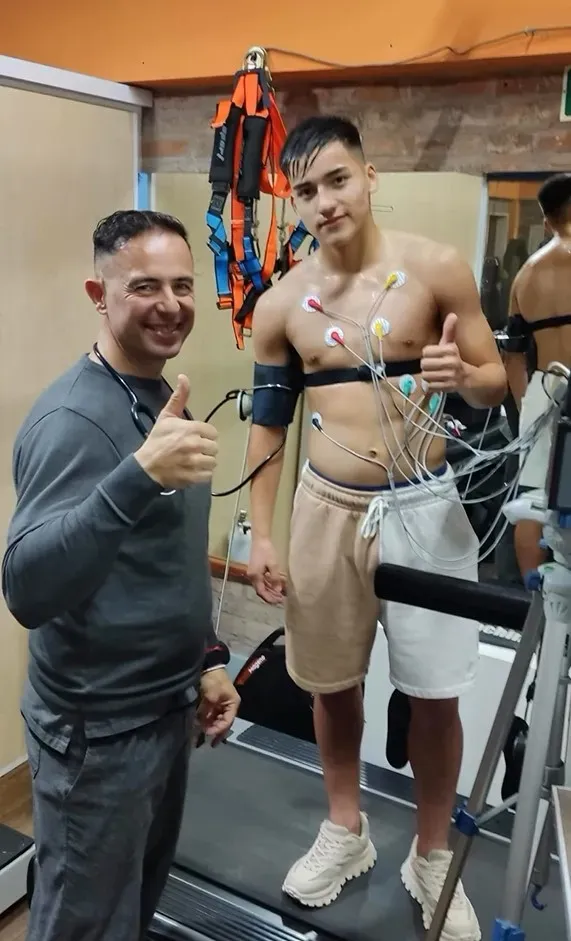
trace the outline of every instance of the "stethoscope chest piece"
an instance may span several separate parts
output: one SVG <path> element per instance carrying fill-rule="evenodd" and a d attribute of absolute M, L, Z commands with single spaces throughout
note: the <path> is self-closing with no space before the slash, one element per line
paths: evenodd
<path fill-rule="evenodd" d="M 240 420 L 245 421 L 251 417 L 253 408 L 253 395 L 244 390 L 239 393 L 237 400 L 237 413 Z"/>

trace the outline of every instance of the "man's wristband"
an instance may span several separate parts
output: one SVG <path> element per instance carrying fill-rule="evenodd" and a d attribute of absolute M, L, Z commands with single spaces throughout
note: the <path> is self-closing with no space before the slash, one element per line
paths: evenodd
<path fill-rule="evenodd" d="M 202 669 L 201 673 L 201 677 L 203 677 L 214 672 L 225 669 L 225 665 L 221 664 Z"/>
<path fill-rule="evenodd" d="M 215 668 L 219 668 L 224 667 L 230 663 L 230 652 L 228 646 L 222 642 L 218 643 L 206 649 L 202 668 L 202 672 L 206 672 Z"/>

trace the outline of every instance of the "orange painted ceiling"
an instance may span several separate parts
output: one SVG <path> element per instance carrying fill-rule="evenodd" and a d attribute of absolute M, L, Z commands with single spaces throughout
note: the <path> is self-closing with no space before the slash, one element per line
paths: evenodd
<path fill-rule="evenodd" d="M 0 53 L 120 81 L 154 87 L 164 84 L 209 86 L 228 79 L 240 66 L 247 48 L 255 44 L 268 48 L 272 72 L 286 79 L 296 78 L 353 76 L 358 73 L 399 75 L 416 68 L 442 71 L 467 67 L 494 68 L 506 63 L 524 66 L 550 61 L 559 65 L 571 63 L 571 4 L 565 0 L 463 0 L 401 0 L 397 3 L 357 0 L 349 5 L 342 0 L 316 0 L 298 5 L 270 4 L 265 0 L 250 0 L 249 4 L 221 0 L 204 6 L 190 0 L 107 0 L 87 4 L 71 0 L 28 0 L 24 3 L 10 5 L 10 15 L 4 17 L 0 39 Z"/>

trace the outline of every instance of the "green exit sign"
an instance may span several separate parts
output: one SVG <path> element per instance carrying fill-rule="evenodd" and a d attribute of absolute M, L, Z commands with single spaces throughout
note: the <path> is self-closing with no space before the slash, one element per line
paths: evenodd
<path fill-rule="evenodd" d="M 561 104 L 560 121 L 571 121 L 571 68 L 566 68 L 564 72 Z"/>

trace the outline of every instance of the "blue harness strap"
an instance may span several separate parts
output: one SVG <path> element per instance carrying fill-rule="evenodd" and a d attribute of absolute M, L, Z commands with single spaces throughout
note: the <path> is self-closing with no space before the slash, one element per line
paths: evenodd
<path fill-rule="evenodd" d="M 305 240 L 311 234 L 300 220 L 293 229 L 282 247 L 276 268 L 282 278 L 296 263 L 295 255 Z M 319 244 L 316 238 L 312 238 L 309 248 L 310 253 L 318 249 Z"/>
<path fill-rule="evenodd" d="M 229 265 L 230 257 L 228 241 L 223 219 L 223 213 L 226 200 L 229 191 L 224 184 L 214 184 L 211 200 L 206 215 L 206 221 L 210 231 L 208 246 L 214 254 L 214 264 L 216 287 L 216 291 L 219 299 L 223 297 L 231 297 L 231 293 L 229 277 Z"/>
<path fill-rule="evenodd" d="M 253 235 L 254 227 L 254 218 L 253 199 L 248 199 L 244 204 L 243 232 L 242 239 L 243 258 L 238 262 L 238 266 L 241 273 L 245 280 L 251 282 L 255 291 L 261 294 L 265 289 L 262 272 L 262 264 L 257 254 Z"/>
<path fill-rule="evenodd" d="M 223 221 L 223 215 L 227 199 L 232 187 L 234 171 L 234 152 L 238 130 L 242 116 L 242 109 L 232 101 L 219 103 L 213 124 L 215 129 L 209 176 L 209 182 L 212 187 L 211 199 L 206 214 L 206 221 L 210 234 L 207 244 L 214 254 L 215 277 L 219 308 L 230 302 L 232 295 L 229 276 L 230 254 L 230 245 Z M 235 77 L 234 93 L 238 83 L 239 72 Z"/>

